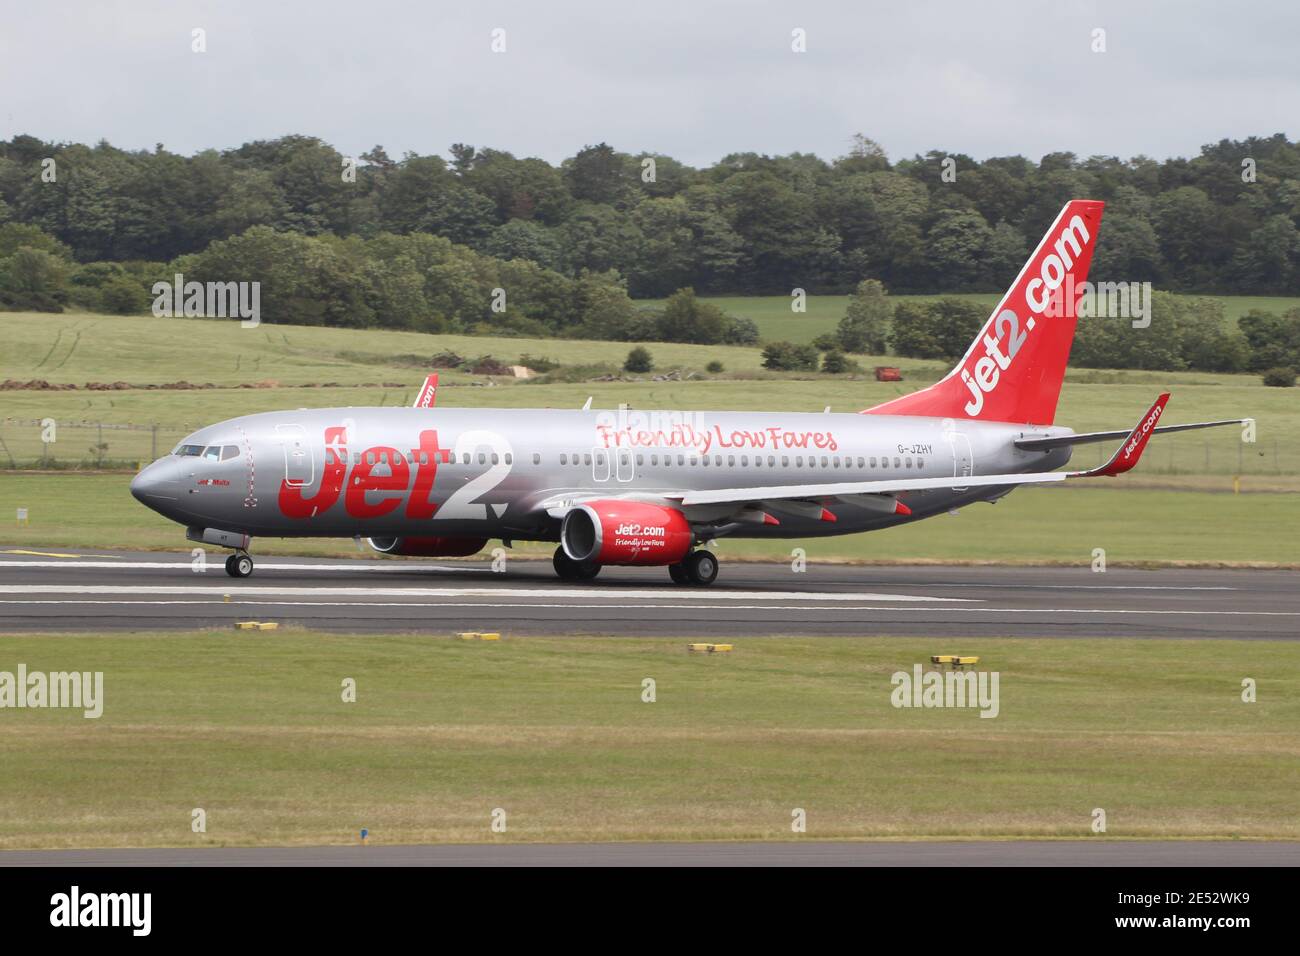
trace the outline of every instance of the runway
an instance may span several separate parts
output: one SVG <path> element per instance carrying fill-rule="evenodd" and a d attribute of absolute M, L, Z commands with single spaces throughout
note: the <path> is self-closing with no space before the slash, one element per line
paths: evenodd
<path fill-rule="evenodd" d="M 786 564 L 725 562 L 712 588 L 672 586 L 663 568 L 606 568 L 594 583 L 559 582 L 547 561 L 510 559 L 503 573 L 493 573 L 489 562 L 446 562 L 363 559 L 259 558 L 253 578 L 233 580 L 223 572 L 223 553 L 212 552 L 201 570 L 186 555 L 0 546 L 0 631 L 117 631 L 147 629 L 192 630 L 254 620 L 346 632 L 438 632 L 490 630 L 509 635 L 598 634 L 638 636 L 855 635 L 961 634 L 965 636 L 1144 637 L 1296 640 L 1300 633 L 1300 571 L 1160 569 L 1156 570 L 1020 567 L 876 567 L 810 563 L 801 574 Z"/>
<path fill-rule="evenodd" d="M 1248 867 L 1300 865 L 1300 843 L 1218 841 L 1098 841 L 921 842 L 646 843 L 393 846 L 204 848 L 200 849 L 115 849 L 0 852 L 0 866 L 205 866 L 209 867 L 284 866 L 475 866 L 951 866 L 1071 866 L 1104 867 L 1159 866 Z"/>

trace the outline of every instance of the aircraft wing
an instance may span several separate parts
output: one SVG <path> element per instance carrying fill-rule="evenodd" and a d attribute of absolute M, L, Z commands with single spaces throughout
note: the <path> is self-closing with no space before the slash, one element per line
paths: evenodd
<path fill-rule="evenodd" d="M 1112 476 L 1128 471 L 1136 465 L 1152 434 L 1169 398 L 1169 393 L 1163 393 L 1130 431 L 1114 433 L 1126 439 L 1109 461 L 1100 467 L 1084 471 L 1061 472 L 1057 471 L 1001 475 L 890 479 L 873 481 L 771 486 L 674 492 L 662 496 L 686 506 L 735 503 L 740 504 L 797 499 L 821 499 L 893 494 L 910 491 L 999 487 L 1058 482 L 1073 478 Z M 898 509 L 898 513 L 909 513 L 903 509 Z"/>

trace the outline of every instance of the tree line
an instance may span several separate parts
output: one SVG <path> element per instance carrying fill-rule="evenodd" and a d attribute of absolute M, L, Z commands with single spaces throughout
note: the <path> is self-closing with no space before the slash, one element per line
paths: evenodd
<path fill-rule="evenodd" d="M 1065 200 L 1078 197 L 1105 199 L 1109 205 L 1092 272 L 1103 279 L 1151 282 L 1172 292 L 1300 294 L 1300 146 L 1278 134 L 1206 145 L 1196 157 L 1159 159 L 1049 153 L 1036 162 L 1019 155 L 984 159 L 937 150 L 892 162 L 875 142 L 858 135 L 844 156 L 730 154 L 707 168 L 694 168 L 662 154 L 620 152 L 605 143 L 585 147 L 557 165 L 491 148 L 454 143 L 446 156 L 409 153 L 394 160 L 380 145 L 352 159 L 315 137 L 295 135 L 185 156 L 164 149 L 124 150 L 108 144 L 54 144 L 23 134 L 0 144 L 0 221 L 34 226 L 67 248 L 73 262 L 168 263 L 257 229 L 299 237 L 370 242 L 384 235 L 437 237 L 501 263 L 520 260 L 572 280 L 586 274 L 617 274 L 632 298 L 662 297 L 688 285 L 703 294 L 847 293 L 866 277 L 880 278 L 895 293 L 992 291 L 1005 287 Z"/>
<path fill-rule="evenodd" d="M 1136 323 L 1126 317 L 1095 315 L 1079 318 L 1069 362 L 1073 367 L 1216 372 L 1262 372 L 1268 385 L 1293 386 L 1300 366 L 1300 307 L 1279 314 L 1253 308 L 1234 323 L 1228 322 L 1221 302 L 1217 299 L 1153 291 L 1143 320 Z M 842 372 L 859 370 L 847 353 L 886 354 L 953 362 L 962 357 L 987 320 L 989 310 L 967 300 L 947 297 L 934 300 L 892 301 L 881 281 L 864 280 L 850 297 L 846 311 L 835 331 L 818 336 L 812 343 L 768 342 L 764 348 L 764 366 L 772 370 Z"/>

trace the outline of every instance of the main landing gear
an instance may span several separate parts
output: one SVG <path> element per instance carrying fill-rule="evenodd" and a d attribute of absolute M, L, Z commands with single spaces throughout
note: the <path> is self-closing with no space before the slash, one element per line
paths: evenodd
<path fill-rule="evenodd" d="M 680 585 L 708 586 L 713 583 L 719 571 L 719 563 L 715 555 L 707 550 L 696 550 L 689 553 L 680 563 L 669 565 L 669 573 L 673 582 Z"/>
<path fill-rule="evenodd" d="M 226 559 L 225 566 L 226 573 L 230 576 L 236 578 L 245 578 L 251 575 L 254 569 L 254 563 L 250 555 L 241 551 L 231 555 Z"/>
<path fill-rule="evenodd" d="M 572 559 L 564 552 L 563 547 L 557 547 L 553 557 L 553 565 L 557 574 L 562 580 L 571 581 L 590 581 L 597 577 L 601 569 L 601 564 L 591 561 L 577 562 Z"/>

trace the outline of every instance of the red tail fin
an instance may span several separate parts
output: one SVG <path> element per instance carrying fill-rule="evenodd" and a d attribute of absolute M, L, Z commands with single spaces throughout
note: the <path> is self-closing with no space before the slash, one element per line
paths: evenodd
<path fill-rule="evenodd" d="M 1104 205 L 1102 201 L 1074 200 L 1066 204 L 961 361 L 944 379 L 925 389 L 869 409 L 865 413 L 940 417 L 1047 425 L 1052 424 L 1075 331 L 1078 302 L 1095 247 Z"/>

